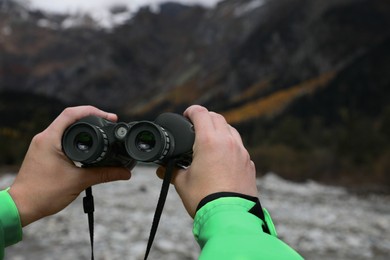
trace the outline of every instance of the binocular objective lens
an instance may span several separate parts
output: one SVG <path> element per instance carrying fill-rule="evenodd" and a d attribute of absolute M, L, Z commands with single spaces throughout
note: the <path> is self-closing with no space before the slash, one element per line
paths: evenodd
<path fill-rule="evenodd" d="M 83 133 L 79 133 L 75 138 L 75 145 L 78 150 L 84 152 L 88 152 L 92 146 L 93 144 L 93 140 L 92 136 L 88 133 L 82 132 Z"/>
<path fill-rule="evenodd" d="M 135 143 L 137 148 L 142 152 L 148 152 L 152 151 L 156 144 L 156 140 L 154 134 L 149 131 L 142 131 L 136 136 Z"/>

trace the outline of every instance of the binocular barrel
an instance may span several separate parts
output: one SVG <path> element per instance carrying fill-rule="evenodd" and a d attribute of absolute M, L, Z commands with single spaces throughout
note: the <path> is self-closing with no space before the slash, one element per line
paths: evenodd
<path fill-rule="evenodd" d="M 154 162 L 160 164 L 164 164 L 170 159 L 176 159 L 179 166 L 188 167 L 192 161 L 192 148 L 195 137 L 193 126 L 189 120 L 182 116 L 172 113 L 165 113 L 157 117 L 155 121 L 139 121 L 127 123 L 116 123 L 94 116 L 85 117 L 67 128 L 63 135 L 62 142 L 63 150 L 67 157 L 74 161 L 87 166 L 123 166 L 128 167 L 133 166 L 137 162 Z"/>

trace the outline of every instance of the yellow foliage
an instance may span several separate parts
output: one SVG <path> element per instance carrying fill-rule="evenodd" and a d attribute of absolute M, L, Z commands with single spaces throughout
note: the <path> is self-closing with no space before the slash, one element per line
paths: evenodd
<path fill-rule="evenodd" d="M 164 93 L 162 93 L 162 94 L 154 96 L 152 99 L 149 99 L 136 105 L 137 106 L 129 106 L 126 110 L 130 116 L 136 115 L 140 115 L 145 114 L 149 112 L 154 108 L 158 106 L 159 104 L 163 103 L 166 98 Z"/>
<path fill-rule="evenodd" d="M 319 88 L 325 86 L 335 75 L 334 71 L 322 74 L 318 77 L 305 81 L 295 86 L 279 91 L 245 104 L 239 107 L 222 113 L 226 118 L 228 122 L 232 124 L 249 120 L 255 118 L 264 116 L 268 117 L 272 117 L 280 113 L 297 98 L 306 95 L 313 93 Z M 194 78 L 174 88 L 167 92 L 162 93 L 136 106 L 131 107 L 129 115 L 141 115 L 149 112 L 164 103 L 170 104 L 176 106 L 185 103 L 189 104 L 198 99 L 209 91 L 208 87 L 212 82 L 204 82 L 201 86 Z M 232 101 L 236 102 L 248 99 L 266 88 L 270 87 L 270 80 L 262 80 L 253 85 L 234 99 Z"/>
<path fill-rule="evenodd" d="M 166 97 L 167 101 L 169 101 L 172 103 L 177 104 L 186 103 L 190 103 L 197 99 L 205 90 L 201 87 L 197 86 L 196 81 L 192 80 L 188 82 L 173 89 L 169 92 L 167 93 Z"/>
<path fill-rule="evenodd" d="M 199 98 L 205 91 L 206 93 L 205 87 L 198 86 L 196 80 L 192 80 L 181 85 L 176 87 L 167 92 L 162 92 L 161 94 L 157 95 L 150 99 L 145 102 L 141 103 L 134 107 L 131 107 L 129 115 L 141 115 L 147 113 L 151 111 L 160 105 L 160 104 L 167 103 L 174 105 L 179 105 L 185 103 L 191 103 L 195 100 Z"/>
<path fill-rule="evenodd" d="M 269 96 L 260 98 L 252 102 L 250 102 L 240 107 L 221 113 L 224 115 L 228 122 L 232 124 L 249 120 L 254 118 L 261 117 L 273 117 L 280 113 L 290 104 L 297 98 L 302 96 L 311 94 L 315 92 L 318 88 L 323 87 L 332 79 L 334 78 L 335 74 L 334 72 L 328 72 L 317 77 L 303 82 L 295 86 L 270 94 Z"/>
<path fill-rule="evenodd" d="M 0 136 L 3 136 L 9 138 L 19 138 L 20 136 L 20 132 L 17 130 L 10 128 L 6 127 L 2 127 L 1 129 L 0 127 Z"/>
<path fill-rule="evenodd" d="M 239 95 L 235 96 L 232 100 L 234 102 L 236 102 L 248 99 L 252 97 L 265 89 L 269 88 L 270 86 L 270 80 L 262 80 L 254 84 L 246 90 L 244 91 Z"/>

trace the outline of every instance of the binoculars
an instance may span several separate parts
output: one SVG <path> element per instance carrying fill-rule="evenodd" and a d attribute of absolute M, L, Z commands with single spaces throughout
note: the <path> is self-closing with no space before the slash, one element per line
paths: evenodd
<path fill-rule="evenodd" d="M 73 161 L 80 163 L 84 166 L 124 166 L 130 168 L 134 167 L 137 162 L 153 162 L 162 165 L 166 164 L 171 159 L 175 159 L 176 165 L 180 167 L 188 167 L 192 161 L 192 149 L 195 137 L 195 133 L 192 123 L 186 118 L 178 114 L 172 113 L 163 113 L 157 117 L 154 121 L 136 121 L 128 123 L 121 122 L 117 123 L 95 116 L 88 116 L 78 121 L 67 128 L 64 133 L 62 139 L 62 147 L 66 156 Z"/>

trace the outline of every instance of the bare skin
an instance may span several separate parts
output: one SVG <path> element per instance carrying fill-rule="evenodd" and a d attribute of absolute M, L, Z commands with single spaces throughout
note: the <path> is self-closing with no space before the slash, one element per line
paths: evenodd
<path fill-rule="evenodd" d="M 193 148 L 193 161 L 191 166 L 185 170 L 178 170 L 174 173 L 172 182 L 181 198 L 186 209 L 191 217 L 195 216 L 197 206 L 202 199 L 208 195 L 218 192 L 235 192 L 257 197 L 258 193 L 256 182 L 256 173 L 255 166 L 243 144 L 241 137 L 235 128 L 229 125 L 223 116 L 213 112 L 209 112 L 206 108 L 197 105 L 189 107 L 184 113 L 184 116 L 188 117 L 194 125 L 196 134 L 195 141 Z M 161 178 L 163 178 L 165 171 L 164 167 L 157 168 L 157 175 Z"/>
<path fill-rule="evenodd" d="M 62 210 L 78 197 L 81 192 L 90 186 L 107 182 L 130 179 L 131 173 L 128 169 L 120 167 L 100 167 L 84 169 L 76 167 L 62 152 L 61 141 L 62 134 L 69 125 L 88 115 L 95 115 L 111 121 L 117 121 L 117 116 L 90 106 L 84 106 L 65 109 L 48 128 L 34 137 L 18 174 L 9 191 L 17 206 L 23 227 L 42 218 L 56 213 Z M 184 113 L 194 124 L 196 135 L 193 148 L 194 154 L 192 165 L 187 170 L 176 170 L 172 181 L 182 200 L 190 216 L 194 217 L 199 202 L 205 197 L 210 194 L 224 191 L 241 193 L 252 196 L 257 196 L 256 177 L 256 171 L 254 166 L 237 130 L 230 126 L 222 116 L 213 112 L 209 112 L 206 108 L 196 105 L 188 108 Z M 157 173 L 159 177 L 164 177 L 165 167 L 159 167 Z"/>
<path fill-rule="evenodd" d="M 66 108 L 52 123 L 47 129 L 36 135 L 33 139 L 17 176 L 14 182 L 11 186 L 9 192 L 16 204 L 20 215 L 22 226 L 25 226 L 39 219 L 56 213 L 62 210 L 78 197 L 79 194 L 88 187 L 96 184 L 120 180 L 127 180 L 132 176 L 129 170 L 121 167 L 101 168 L 102 167 L 85 169 L 76 167 L 62 152 L 61 139 L 64 130 L 70 125 L 83 117 L 90 115 L 94 115 L 102 117 L 112 121 L 116 121 L 118 117 L 114 114 L 108 113 L 91 106 L 81 106 L 83 107 Z"/>

